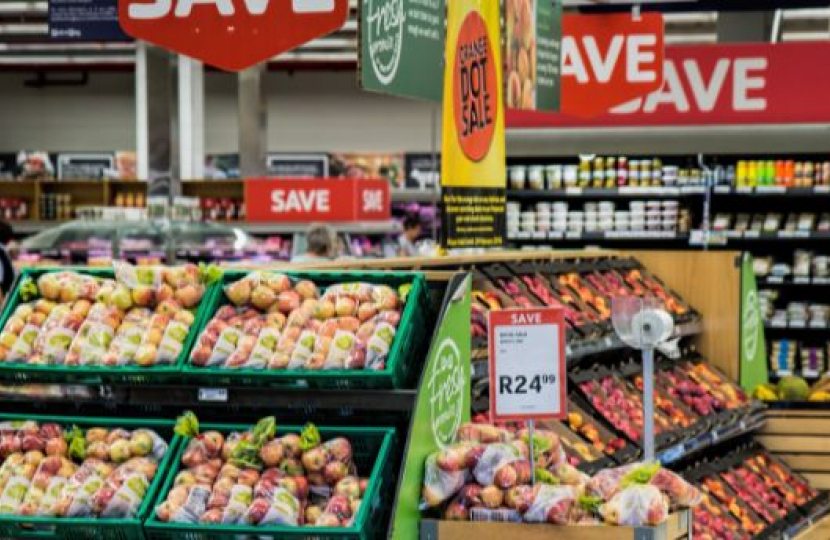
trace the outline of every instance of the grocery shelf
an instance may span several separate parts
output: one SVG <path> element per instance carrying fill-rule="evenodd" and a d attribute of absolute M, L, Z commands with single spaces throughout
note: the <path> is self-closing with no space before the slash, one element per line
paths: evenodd
<path fill-rule="evenodd" d="M 724 246 L 731 242 L 778 242 L 813 241 L 825 241 L 830 240 L 830 231 L 747 231 L 726 230 L 722 231 L 710 231 L 708 245 L 715 246 Z M 705 239 L 705 231 L 699 230 L 692 230 L 690 236 L 690 245 L 695 246 L 706 245 Z"/>
<path fill-rule="evenodd" d="M 743 187 L 723 186 L 716 186 L 712 189 L 715 195 L 733 195 L 763 197 L 799 197 L 830 196 L 830 186 L 826 185 L 821 186 L 805 187 L 769 186 Z"/>
<path fill-rule="evenodd" d="M 704 195 L 706 191 L 705 186 L 663 187 L 638 187 L 628 186 L 615 188 L 592 188 L 572 187 L 560 189 L 533 190 L 527 189 L 517 190 L 508 188 L 506 195 L 508 200 L 559 200 L 565 198 L 621 198 L 654 197 L 672 198 L 688 196 Z"/>
<path fill-rule="evenodd" d="M 830 285 L 830 277 L 790 276 L 770 276 L 766 277 L 758 277 L 756 278 L 758 286 L 823 286 Z"/>
<path fill-rule="evenodd" d="M 556 240 L 565 241 L 619 241 L 642 240 L 665 241 L 688 241 L 689 235 L 685 233 L 679 233 L 671 231 L 617 231 L 595 232 L 584 232 L 580 233 L 559 231 L 550 231 L 548 232 L 519 232 L 508 235 L 508 241 Z"/>
<path fill-rule="evenodd" d="M 764 324 L 765 329 L 772 330 L 785 330 L 808 331 L 826 331 L 830 326 L 827 324 L 819 326 L 813 323 L 806 323 L 793 325 L 792 323 L 782 324 L 766 322 Z"/>
<path fill-rule="evenodd" d="M 745 411 L 738 419 L 724 426 L 718 427 L 665 449 L 657 454 L 657 460 L 666 465 L 681 461 L 707 448 L 744 435 L 752 432 L 762 427 L 766 421 L 763 407 L 756 407 Z"/>

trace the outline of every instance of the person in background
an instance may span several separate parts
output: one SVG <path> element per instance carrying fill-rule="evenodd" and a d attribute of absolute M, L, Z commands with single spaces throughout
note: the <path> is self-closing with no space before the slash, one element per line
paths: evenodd
<path fill-rule="evenodd" d="M 336 256 L 337 242 L 337 235 L 334 229 L 328 225 L 323 223 L 312 223 L 308 228 L 306 234 L 306 252 L 293 257 L 291 262 L 302 263 L 329 260 Z"/>
<path fill-rule="evenodd" d="M 419 214 L 410 214 L 404 219 L 403 226 L 403 233 L 398 237 L 399 251 L 399 256 L 404 257 L 413 257 L 418 255 L 418 251 L 416 247 L 415 243 L 419 238 L 422 232 L 423 227 Z"/>
<path fill-rule="evenodd" d="M 8 248 L 13 240 L 14 236 L 12 227 L 3 221 L 0 221 L 0 301 L 8 294 L 12 286 L 15 279 L 15 272 L 11 257 L 9 253 Z"/>

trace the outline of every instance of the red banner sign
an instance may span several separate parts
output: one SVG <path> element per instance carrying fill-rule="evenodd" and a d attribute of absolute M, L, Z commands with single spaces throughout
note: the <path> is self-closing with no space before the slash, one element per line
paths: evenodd
<path fill-rule="evenodd" d="M 514 128 L 616 126 L 704 125 L 806 123 L 830 122 L 830 69 L 809 69 L 804 66 L 824 66 L 830 62 L 830 41 L 806 43 L 715 45 L 666 47 L 663 86 L 657 91 L 619 106 L 605 114 L 589 119 L 563 114 L 550 114 L 528 111 L 510 110 L 507 117 L 508 126 Z"/>
<path fill-rule="evenodd" d="M 324 179 L 311 180 L 261 179 L 249 179 L 244 182 L 244 196 L 247 220 L 251 222 L 311 222 L 315 221 L 332 222 L 379 221 L 390 219 L 390 209 L 389 182 L 384 180 Z"/>
<path fill-rule="evenodd" d="M 664 27 L 662 14 L 656 13 L 643 14 L 637 19 L 626 13 L 609 15 L 572 15 L 563 17 L 562 59 L 561 82 L 562 88 L 561 111 L 580 117 L 589 117 L 601 114 L 616 106 L 659 89 L 663 81 Z"/>
<path fill-rule="evenodd" d="M 124 31 L 133 37 L 194 58 L 216 67 L 231 71 L 238 71 L 267 60 L 342 27 L 348 18 L 349 0 L 119 0 L 119 22 Z"/>

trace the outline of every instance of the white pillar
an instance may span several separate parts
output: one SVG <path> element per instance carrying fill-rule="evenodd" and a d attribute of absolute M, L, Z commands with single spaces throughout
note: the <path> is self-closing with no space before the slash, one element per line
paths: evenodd
<path fill-rule="evenodd" d="M 180 55 L 178 59 L 179 149 L 179 179 L 200 179 L 204 177 L 205 152 L 204 109 L 204 68 L 202 62 Z"/>
<path fill-rule="evenodd" d="M 137 172 L 138 179 L 149 180 L 149 153 L 148 108 L 147 69 L 147 46 L 145 42 L 136 40 L 135 64 L 136 136 Z"/>

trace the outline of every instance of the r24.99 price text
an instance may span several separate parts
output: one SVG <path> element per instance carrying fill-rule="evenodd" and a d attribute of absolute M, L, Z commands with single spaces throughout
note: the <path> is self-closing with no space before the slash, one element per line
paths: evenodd
<path fill-rule="evenodd" d="M 523 375 L 511 376 L 507 375 L 499 376 L 498 387 L 499 394 L 528 394 L 529 392 L 541 393 L 542 389 L 542 385 L 555 384 L 557 377 L 553 374 L 534 375 L 528 382 L 528 377 Z"/>

